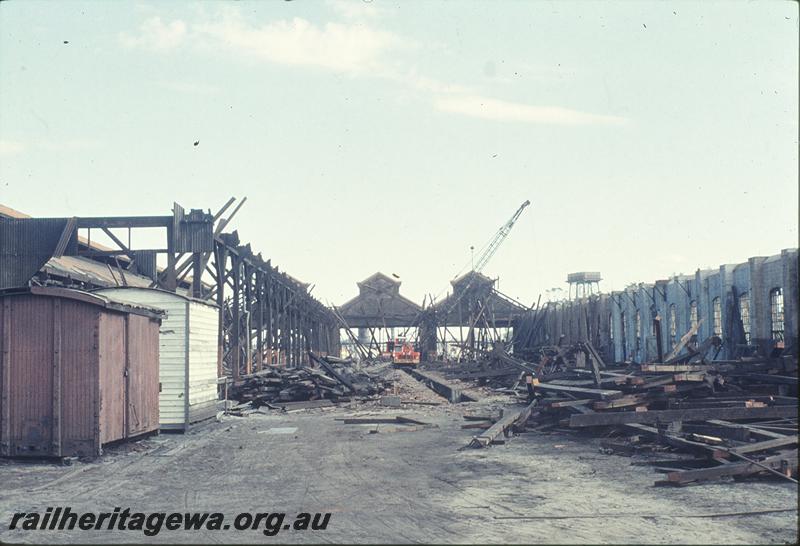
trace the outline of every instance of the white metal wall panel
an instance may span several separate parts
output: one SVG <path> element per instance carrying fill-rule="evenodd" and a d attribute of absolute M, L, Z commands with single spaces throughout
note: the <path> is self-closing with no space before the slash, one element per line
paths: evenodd
<path fill-rule="evenodd" d="M 159 425 L 169 427 L 184 426 L 187 420 L 186 411 L 186 316 L 188 300 L 179 296 L 159 290 L 132 288 L 120 288 L 118 289 L 104 289 L 98 292 L 112 299 L 126 303 L 141 304 L 161 309 L 168 313 L 161 323 L 160 334 L 160 355 L 159 380 L 161 384 L 161 392 L 159 398 Z"/>
<path fill-rule="evenodd" d="M 219 315 L 216 307 L 192 301 L 189 304 L 189 411 L 192 420 L 213 414 L 216 410 L 217 391 L 218 325 Z"/>

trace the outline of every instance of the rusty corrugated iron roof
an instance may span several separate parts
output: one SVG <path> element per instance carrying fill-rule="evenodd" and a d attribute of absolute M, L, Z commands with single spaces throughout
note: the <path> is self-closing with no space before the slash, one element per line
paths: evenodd
<path fill-rule="evenodd" d="M 59 287 L 49 287 L 33 286 L 31 287 L 0 290 L 0 297 L 9 297 L 23 295 L 31 295 L 47 297 L 55 297 L 73 300 L 99 306 L 110 310 L 141 315 L 160 320 L 165 313 L 161 310 L 156 308 L 119 302 L 102 295 L 85 291 Z"/>

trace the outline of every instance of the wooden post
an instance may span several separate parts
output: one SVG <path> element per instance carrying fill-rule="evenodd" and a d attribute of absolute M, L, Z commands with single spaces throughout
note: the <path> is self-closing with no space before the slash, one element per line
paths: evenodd
<path fill-rule="evenodd" d="M 241 265 L 239 256 L 232 255 L 232 263 L 234 276 L 233 281 L 232 318 L 231 347 L 232 355 L 231 368 L 234 381 L 238 380 L 240 375 L 241 343 L 240 322 L 241 318 L 240 313 L 240 297 L 241 275 L 240 271 Z"/>
<path fill-rule="evenodd" d="M 218 327 L 218 355 L 217 359 L 218 377 L 224 377 L 223 362 L 224 338 L 225 312 L 224 314 L 224 290 L 226 279 L 225 267 L 227 260 L 227 253 L 224 246 L 215 243 L 215 261 L 217 290 L 216 295 L 216 301 L 218 308 L 218 314 L 219 318 Z"/>

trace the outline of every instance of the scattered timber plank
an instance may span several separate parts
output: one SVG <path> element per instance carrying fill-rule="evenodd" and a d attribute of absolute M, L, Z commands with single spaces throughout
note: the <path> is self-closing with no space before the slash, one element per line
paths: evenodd
<path fill-rule="evenodd" d="M 287 410 L 287 411 L 299 409 L 305 409 L 334 406 L 334 403 L 330 400 L 322 399 L 320 400 L 315 400 L 292 402 L 274 402 L 266 404 L 270 408 Z"/>
<path fill-rule="evenodd" d="M 749 425 L 745 424 L 733 423 L 728 421 L 717 419 L 709 419 L 708 424 L 733 429 L 746 430 L 752 436 L 770 439 L 784 438 L 785 435 L 762 429 L 754 424 Z"/>
<path fill-rule="evenodd" d="M 624 373 L 605 371 L 600 371 L 600 376 L 604 378 L 622 378 L 635 377 L 629 374 Z M 582 375 L 590 375 L 594 373 L 590 370 L 588 370 L 577 368 L 569 370 L 569 375 L 577 374 Z M 556 374 L 552 374 L 547 377 L 555 378 Z"/>
<path fill-rule="evenodd" d="M 398 422 L 395 418 L 371 418 L 347 418 L 339 419 L 345 424 L 393 424 Z"/>
<path fill-rule="evenodd" d="M 602 410 L 623 407 L 634 406 L 643 403 L 645 400 L 645 395 L 639 394 L 635 394 L 633 395 L 624 396 L 613 400 L 601 401 L 595 401 L 593 405 L 593 409 L 598 410 Z"/>
<path fill-rule="evenodd" d="M 682 467 L 697 468 L 708 468 L 710 462 L 707 457 L 700 457 L 692 455 L 693 456 L 678 458 L 653 460 L 637 461 L 632 461 L 629 465 L 636 466 L 659 466 L 661 467 L 673 465 Z"/>
<path fill-rule="evenodd" d="M 519 368 L 521 371 L 536 375 L 536 370 L 532 366 L 525 362 L 517 359 L 509 355 L 502 351 L 498 351 L 493 355 L 501 361 L 512 366 Z"/>
<path fill-rule="evenodd" d="M 555 379 L 547 381 L 548 384 L 582 387 L 580 386 L 598 386 L 595 380 L 591 379 Z M 616 377 L 606 377 L 604 378 L 600 378 L 600 388 L 604 385 L 612 385 L 610 386 L 625 384 L 624 378 Z"/>
<path fill-rule="evenodd" d="M 702 372 L 687 372 L 683 373 L 678 373 L 673 376 L 673 380 L 677 382 L 698 382 L 705 381 L 706 378 L 706 374 Z"/>
<path fill-rule="evenodd" d="M 312 352 L 308 351 L 310 358 L 320 365 L 330 375 L 334 377 L 338 381 L 345 386 L 352 392 L 356 390 L 352 384 L 347 379 L 342 376 L 329 364 L 322 358 L 320 358 Z"/>
<path fill-rule="evenodd" d="M 731 407 L 752 408 L 767 407 L 766 403 L 752 400 L 730 401 L 718 401 L 711 399 L 697 399 L 695 400 L 679 400 L 671 401 L 671 407 L 668 409 L 682 409 L 715 408 Z"/>
<path fill-rule="evenodd" d="M 664 423 L 676 421 L 702 421 L 719 418 L 726 419 L 754 419 L 784 417 L 791 417 L 797 415 L 797 408 L 789 406 L 775 406 L 762 408 L 706 408 L 692 409 L 602 413 L 598 413 L 570 416 L 569 427 L 603 426 L 618 425 L 632 423 Z"/>
<path fill-rule="evenodd" d="M 487 430 L 481 434 L 473 438 L 468 447 L 474 447 L 478 448 L 485 447 L 493 443 L 497 443 L 497 437 L 503 434 L 507 434 L 512 430 L 514 426 L 523 426 L 530 415 L 537 402 L 535 400 L 523 408 L 516 411 L 507 408 L 504 412 L 504 416 Z"/>
<path fill-rule="evenodd" d="M 755 382 L 781 384 L 789 385 L 797 387 L 798 383 L 798 378 L 796 377 L 767 374 L 733 372 L 727 374 L 733 377 L 742 377 Z"/>
<path fill-rule="evenodd" d="M 430 424 L 413 419 L 401 416 L 397 416 L 393 418 L 373 417 L 349 418 L 336 418 L 345 424 L 407 424 L 426 425 Z"/>
<path fill-rule="evenodd" d="M 425 425 L 429 425 L 429 423 L 427 423 L 417 420 L 414 419 L 401 416 L 397 416 L 395 420 L 399 423 L 410 424 Z"/>
<path fill-rule="evenodd" d="M 427 374 L 417 369 L 405 368 L 402 369 L 429 388 L 434 392 L 447 399 L 452 403 L 465 402 L 473 402 L 477 400 L 466 394 L 456 387 L 440 379 Z"/>
<path fill-rule="evenodd" d="M 579 400 L 556 401 L 550 402 L 549 406 L 553 408 L 560 408 L 571 407 L 584 406 L 593 402 L 593 399 L 577 399 Z"/>
<path fill-rule="evenodd" d="M 716 436 L 707 435 L 696 433 L 689 433 L 688 438 L 693 441 L 699 442 L 711 445 L 722 445 L 724 442 L 723 438 Z"/>
<path fill-rule="evenodd" d="M 671 360 L 676 357 L 691 339 L 696 334 L 704 320 L 705 319 L 700 319 L 696 324 L 689 329 L 675 346 L 671 352 L 665 357 L 664 361 L 668 363 Z"/>
<path fill-rule="evenodd" d="M 750 462 L 743 462 L 723 465 L 709 468 L 674 472 L 667 474 L 667 480 L 663 482 L 656 482 L 656 485 L 674 485 L 721 478 L 725 477 L 740 476 L 764 472 L 765 468 Z M 784 453 L 766 458 L 758 463 L 780 472 L 783 464 L 787 464 L 792 472 L 797 472 L 797 450 L 789 453 Z"/>
<path fill-rule="evenodd" d="M 572 386 L 579 387 L 590 386 L 595 385 L 595 381 L 592 379 L 556 379 L 548 382 L 548 384 L 553 385 Z"/>
<path fill-rule="evenodd" d="M 674 380 L 672 376 L 666 376 L 658 378 L 648 378 L 641 382 L 632 382 L 632 384 L 636 386 L 637 390 L 644 390 L 661 387 L 672 384 Z"/>
<path fill-rule="evenodd" d="M 798 439 L 796 435 L 792 436 L 786 436 L 783 438 L 777 438 L 735 447 L 729 451 L 735 454 L 743 454 L 752 453 L 794 445 L 798 443 Z"/>
<path fill-rule="evenodd" d="M 596 349 L 591 342 L 587 342 L 589 341 L 583 343 L 584 348 L 586 349 L 592 359 L 596 364 L 600 368 L 606 368 L 606 365 L 602 358 L 599 354 Z"/>
<path fill-rule="evenodd" d="M 669 373 L 692 372 L 704 372 L 713 368 L 709 365 L 694 365 L 672 364 L 642 364 L 641 367 L 642 372 L 649 373 Z"/>
<path fill-rule="evenodd" d="M 689 440 L 670 434 L 661 434 L 656 428 L 641 424 L 630 423 L 623 425 L 625 428 L 640 433 L 648 434 L 657 438 L 662 442 L 668 445 L 691 452 L 706 455 L 718 461 L 725 458 L 728 454 L 727 450 L 709 445 L 705 443 Z"/>
<path fill-rule="evenodd" d="M 747 428 L 718 426 L 707 424 L 683 423 L 683 430 L 684 432 L 724 438 L 737 441 L 748 442 L 750 438 L 750 432 Z"/>
<path fill-rule="evenodd" d="M 623 396 L 623 392 L 618 390 L 613 390 L 586 388 L 573 386 L 557 385 L 550 383 L 540 383 L 534 388 L 549 391 L 561 392 L 579 395 L 595 399 L 606 400 L 616 398 Z"/>
<path fill-rule="evenodd" d="M 463 420 L 474 421 L 492 421 L 495 419 L 491 416 L 487 415 L 474 415 L 467 414 L 463 415 Z"/>
<path fill-rule="evenodd" d="M 472 372 L 448 372 L 444 375 L 449 379 L 475 379 L 495 377 L 500 377 L 519 374 L 518 368 L 514 367 L 508 367 L 508 368 L 497 370 L 488 370 Z"/>

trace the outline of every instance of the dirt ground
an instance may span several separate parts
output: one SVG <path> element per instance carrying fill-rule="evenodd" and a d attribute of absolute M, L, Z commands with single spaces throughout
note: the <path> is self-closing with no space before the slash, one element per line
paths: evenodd
<path fill-rule="evenodd" d="M 34 543 L 109 543 L 113 542 L 212 543 L 666 543 L 796 543 L 798 512 L 716 518 L 690 518 L 686 515 L 796 508 L 798 492 L 792 483 L 776 481 L 725 482 L 680 488 L 653 488 L 658 475 L 649 467 L 630 465 L 631 458 L 599 453 L 599 441 L 566 433 L 525 433 L 492 448 L 458 450 L 469 442 L 473 431 L 461 429 L 464 413 L 481 413 L 504 406 L 500 397 L 473 403 L 435 406 L 411 405 L 396 409 L 369 405 L 315 409 L 286 413 L 270 410 L 245 417 L 228 417 L 199 427 L 186 434 L 167 434 L 112 449 L 97 461 L 64 466 L 47 463 L 0 462 L 0 541 Z M 239 512 L 332 512 L 325 531 L 283 531 L 269 538 L 259 530 L 163 531 L 150 538 L 137 531 L 8 531 L 12 512 L 43 510 L 49 506 L 70 506 L 73 511 L 110 511 L 119 506 L 138 511 L 220 511 L 232 520 Z M 393 425 L 347 425 L 336 418 L 367 415 L 406 416 L 434 425 L 429 427 Z M 442 400 L 399 377 L 399 391 L 418 400 Z M 509 519 L 553 516 L 572 519 Z"/>

